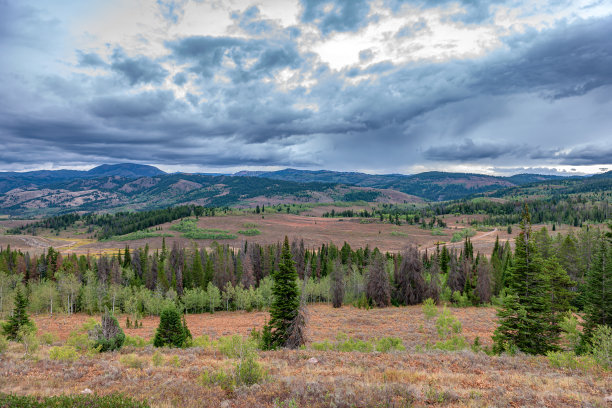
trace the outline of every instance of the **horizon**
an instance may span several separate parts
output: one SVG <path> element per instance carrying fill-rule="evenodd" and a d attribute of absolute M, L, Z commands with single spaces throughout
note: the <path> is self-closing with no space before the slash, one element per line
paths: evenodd
<path fill-rule="evenodd" d="M 611 117 L 612 105 L 612 4 L 590 0 L 571 2 L 488 1 L 446 0 L 434 4 L 420 0 L 236 0 L 228 3 L 205 0 L 164 0 L 94 1 L 76 5 L 67 0 L 49 3 L 39 0 L 0 3 L 0 50 L 5 58 L 0 70 L 0 172 L 64 169 L 84 170 L 105 163 L 148 163 L 168 172 L 233 174 L 239 171 L 273 171 L 286 168 L 386 174 L 416 174 L 428 171 L 460 172 L 504 176 L 527 173 L 565 176 L 595 174 L 612 169 Z"/>

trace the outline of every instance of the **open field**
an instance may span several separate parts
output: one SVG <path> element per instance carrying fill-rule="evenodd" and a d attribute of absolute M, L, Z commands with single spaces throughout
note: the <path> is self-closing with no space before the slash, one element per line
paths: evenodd
<path fill-rule="evenodd" d="M 259 352 L 260 361 L 268 374 L 262 383 L 229 391 L 215 385 L 202 385 L 198 379 L 203 372 L 233 367 L 237 360 L 225 357 L 214 348 L 163 349 L 164 364 L 156 366 L 152 363 L 153 347 L 125 347 L 121 351 L 81 358 L 73 363 L 50 360 L 48 354 L 49 346 L 42 346 L 34 358 L 24 359 L 22 346 L 13 342 L 0 360 L 0 390 L 21 394 L 52 395 L 63 393 L 78 393 L 87 388 L 101 394 L 120 391 L 140 399 L 147 398 L 155 407 L 288 407 L 369 406 L 373 407 L 438 406 L 461 407 L 541 407 L 605 407 L 604 397 L 612 393 L 611 374 L 592 369 L 567 371 L 550 367 L 546 357 L 510 356 L 488 356 L 484 353 L 429 351 L 421 351 L 425 343 L 433 340 L 435 331 L 432 323 L 425 320 L 420 307 L 410 307 L 364 310 L 348 307 L 333 309 L 327 305 L 309 306 L 310 317 L 309 326 L 310 341 L 332 340 L 341 332 L 366 340 L 384 336 L 396 336 L 401 338 L 407 350 L 384 353 L 317 351 L 308 344 L 304 350 Z M 268 313 L 219 312 L 213 315 L 188 315 L 187 322 L 194 336 L 206 334 L 213 338 L 236 333 L 244 336 L 252 327 L 261 327 Z M 495 311 L 490 308 L 452 309 L 462 323 L 464 335 L 471 341 L 477 336 L 487 345 L 495 326 Z M 70 331 L 84 322 L 88 315 L 35 317 L 40 332 L 52 332 L 64 340 Z M 143 328 L 126 330 L 127 334 L 150 338 L 158 321 L 155 316 L 143 319 Z M 119 361 L 121 357 L 133 352 L 142 364 L 143 368 L 130 368 Z M 120 324 L 124 325 L 125 317 L 120 317 Z"/>
<path fill-rule="evenodd" d="M 446 243 L 448 247 L 462 247 L 462 242 L 451 244 L 452 235 L 469 226 L 470 220 L 481 219 L 482 215 L 447 216 L 442 219 L 449 225 L 443 231 L 444 235 L 433 235 L 431 230 L 422 229 L 417 225 L 404 224 L 400 226 L 388 223 L 381 223 L 374 219 L 368 219 L 368 223 L 362 223 L 359 218 L 323 218 L 321 208 L 331 212 L 332 206 L 314 207 L 312 216 L 307 212 L 302 215 L 284 214 L 267 214 L 263 217 L 255 214 L 208 217 L 200 217 L 197 226 L 203 229 L 222 229 L 238 236 L 234 239 L 226 239 L 218 241 L 236 247 L 242 247 L 245 240 L 262 244 L 281 242 L 286 234 L 290 238 L 304 239 L 306 247 L 311 248 L 332 242 L 341 247 L 346 241 L 354 248 L 369 246 L 392 252 L 401 251 L 411 244 L 419 246 L 422 250 L 434 248 L 437 242 Z M 14 249 L 39 253 L 52 246 L 62 252 L 82 254 L 114 253 L 128 245 L 132 248 L 143 247 L 148 244 L 151 249 L 159 249 L 162 245 L 162 237 L 157 237 L 127 241 L 100 241 L 89 239 L 84 229 L 70 228 L 60 232 L 59 236 L 53 235 L 45 236 L 44 232 L 36 236 L 19 235 L 13 236 L 0 235 L 0 246 L 6 247 L 9 243 Z M 515 225 L 512 234 L 508 234 L 505 228 L 491 231 L 479 231 L 471 238 L 475 251 L 490 254 L 497 236 L 503 241 L 510 239 L 512 243 L 519 230 Z M 194 240 L 182 237 L 180 233 L 171 229 L 178 221 L 162 224 L 156 233 L 172 235 L 165 238 L 167 247 L 171 247 L 176 240 L 182 247 L 191 247 L 195 244 L 200 247 L 208 247 L 214 241 L 209 239 Z M 242 235 L 237 232 L 251 228 L 257 229 L 261 234 L 253 236 Z M 565 233 L 576 228 L 563 225 L 558 227 L 556 232 Z M 0 220 L 0 227 L 3 223 L 14 222 Z M 541 225 L 534 225 L 534 229 L 540 229 Z M 337 210 L 348 209 L 339 206 Z"/>

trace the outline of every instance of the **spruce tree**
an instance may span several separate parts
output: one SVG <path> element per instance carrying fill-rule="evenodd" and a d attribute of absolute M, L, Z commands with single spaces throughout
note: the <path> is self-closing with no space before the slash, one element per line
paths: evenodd
<path fill-rule="evenodd" d="M 555 344 L 558 339 L 558 323 L 554 318 L 551 302 L 551 284 L 542 260 L 537 251 L 531 231 L 530 217 L 527 205 L 525 205 L 521 225 L 521 231 L 516 239 L 514 263 L 509 272 L 508 281 L 508 294 L 498 314 L 500 324 L 496 330 L 493 337 L 495 351 L 501 352 L 515 347 L 524 352 L 531 354 L 543 354 L 555 348 Z"/>
<path fill-rule="evenodd" d="M 334 308 L 341 308 L 344 298 L 344 271 L 339 259 L 337 257 L 335 265 L 331 269 L 331 290 L 332 304 Z"/>
<path fill-rule="evenodd" d="M 278 268 L 272 275 L 274 281 L 272 286 L 273 300 L 270 310 L 270 321 L 264 331 L 269 330 L 270 334 L 268 344 L 263 345 L 269 349 L 273 349 L 285 346 L 289 335 L 289 328 L 297 315 L 299 306 L 299 290 L 297 284 L 297 273 L 291 253 L 288 239 L 286 236 L 282 248 L 281 257 Z"/>
<path fill-rule="evenodd" d="M 26 309 L 28 303 L 27 298 L 22 292 L 20 287 L 18 287 L 15 294 L 14 307 L 13 314 L 9 318 L 7 322 L 3 324 L 3 333 L 9 340 L 16 340 L 18 337 L 18 333 L 21 328 L 25 326 L 33 326 L 33 323 L 29 319 Z"/>
<path fill-rule="evenodd" d="M 610 242 L 602 238 L 600 241 L 593 265 L 587 272 L 586 279 L 584 315 L 585 323 L 584 337 L 586 341 L 589 341 L 593 331 L 597 325 L 607 325 L 612 326 L 612 252 Z"/>
<path fill-rule="evenodd" d="M 187 327 L 184 317 L 181 321 L 181 315 L 175 307 L 170 307 L 163 310 L 160 316 L 160 323 L 156 331 L 153 343 L 155 347 L 162 347 L 166 346 L 175 347 L 185 347 L 191 337 L 191 334 Z"/>
<path fill-rule="evenodd" d="M 371 303 L 378 307 L 386 307 L 390 305 L 391 299 L 391 290 L 388 275 L 384 267 L 384 259 L 381 253 L 376 249 L 372 256 L 371 262 L 367 277 L 366 295 Z"/>

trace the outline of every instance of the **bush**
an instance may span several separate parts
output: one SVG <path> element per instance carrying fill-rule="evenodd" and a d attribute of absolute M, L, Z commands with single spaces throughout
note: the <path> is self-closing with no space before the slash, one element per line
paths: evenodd
<path fill-rule="evenodd" d="M 72 362 L 77 361 L 79 357 L 76 349 L 72 346 L 61 346 L 57 347 L 52 347 L 49 351 L 49 355 L 50 359 L 60 361 L 67 361 Z"/>
<path fill-rule="evenodd" d="M 235 386 L 235 381 L 233 376 L 226 372 L 222 370 L 210 372 L 204 372 L 199 378 L 200 384 L 205 386 L 210 385 L 217 385 L 227 392 L 232 392 Z"/>
<path fill-rule="evenodd" d="M 0 335 L 0 354 L 4 353 L 8 347 L 8 341 L 5 337 Z"/>
<path fill-rule="evenodd" d="M 472 304 L 469 299 L 467 295 L 468 294 L 462 294 L 458 291 L 454 291 L 452 294 L 452 300 L 455 305 L 459 307 L 465 307 L 472 306 Z"/>
<path fill-rule="evenodd" d="M 606 369 L 612 368 L 612 327 L 605 325 L 599 325 L 594 331 L 591 340 L 591 354 L 595 361 L 602 367 Z"/>
<path fill-rule="evenodd" d="M 102 352 L 117 350 L 121 348 L 125 340 L 125 335 L 116 318 L 107 311 L 102 317 L 101 325 L 97 324 L 88 333 L 89 337 L 93 342 L 93 347 Z"/>
<path fill-rule="evenodd" d="M 263 380 L 264 376 L 264 371 L 260 363 L 256 360 L 256 356 L 255 352 L 251 351 L 244 354 L 237 363 L 234 372 L 235 382 L 239 385 L 243 385 L 250 386 Z"/>
<path fill-rule="evenodd" d="M 261 234 L 260 230 L 259 230 L 255 228 L 250 228 L 252 229 L 240 230 L 239 229 L 238 233 L 247 236 L 254 236 L 259 235 Z"/>
<path fill-rule="evenodd" d="M 134 354 L 127 354 L 129 355 L 124 355 L 120 357 L 120 363 L 130 368 L 136 368 L 140 369 L 144 367 L 145 363 L 145 361 Z"/>
<path fill-rule="evenodd" d="M 141 347 L 145 347 L 148 344 L 150 344 L 150 342 L 139 336 L 128 336 L 130 335 L 126 336 L 123 346 Z"/>
<path fill-rule="evenodd" d="M 563 351 L 551 352 L 553 351 L 547 353 L 547 357 L 550 365 L 556 368 L 570 369 L 572 370 L 579 369 L 583 371 L 586 371 L 593 368 L 597 364 L 593 357 L 589 356 L 582 356 L 578 357 L 573 352 Z"/>
<path fill-rule="evenodd" d="M 423 303 L 422 309 L 425 316 L 426 320 L 430 320 L 436 317 L 438 313 L 438 310 L 434 300 L 431 298 L 427 298 Z"/>
<path fill-rule="evenodd" d="M 157 351 L 153 354 L 152 359 L 153 366 L 158 367 L 162 365 L 163 363 L 163 358 L 162 354 L 158 351 Z"/>
<path fill-rule="evenodd" d="M 17 335 L 18 339 L 24 346 L 26 356 L 36 352 L 39 346 L 39 341 L 36 335 L 36 328 L 32 325 L 23 325 L 19 330 Z"/>
<path fill-rule="evenodd" d="M 436 342 L 431 348 L 442 350 L 449 351 L 459 351 L 464 349 L 468 347 L 468 343 L 463 336 L 452 336 L 448 338 L 448 339 Z"/>
<path fill-rule="evenodd" d="M 381 338 L 376 341 L 376 350 L 380 352 L 386 353 L 390 351 L 404 351 L 405 349 L 401 339 L 392 337 L 387 337 L 385 338 Z"/>
<path fill-rule="evenodd" d="M 53 333 L 45 332 L 40 335 L 39 338 L 42 343 L 46 345 L 51 345 L 58 342 L 59 341 L 58 337 L 54 334 Z"/>
<path fill-rule="evenodd" d="M 257 347 L 256 341 L 250 338 L 249 339 L 245 339 L 239 335 L 233 335 L 219 338 L 215 343 L 215 347 L 219 350 L 220 353 L 229 358 L 238 358 L 246 353 L 253 352 Z"/>
<path fill-rule="evenodd" d="M 127 396 L 120 394 L 111 394 L 103 396 L 93 395 L 65 395 L 49 397 L 20 396 L 8 394 L 0 393 L 0 407 L 40 408 L 52 407 L 55 408 L 113 408 L 117 407 L 128 408 L 149 408 L 148 403 L 134 400 Z"/>
<path fill-rule="evenodd" d="M 436 321 L 436 328 L 440 339 L 444 340 L 448 339 L 452 335 L 461 333 L 462 329 L 462 325 L 460 321 L 456 319 L 448 309 L 444 307 L 442 312 Z"/>
<path fill-rule="evenodd" d="M 174 306 L 163 310 L 160 317 L 160 323 L 156 331 L 153 343 L 155 347 L 162 347 L 166 346 L 175 347 L 186 347 L 190 341 L 192 337 L 187 327 L 184 319 L 182 320 L 179 312 Z"/>
<path fill-rule="evenodd" d="M 209 348 L 210 348 L 211 344 L 210 338 L 206 335 L 194 337 L 191 343 L 191 347 L 199 347 L 205 350 Z"/>
<path fill-rule="evenodd" d="M 79 351 L 86 351 L 93 347 L 93 342 L 90 340 L 88 335 L 84 333 L 80 334 L 73 330 L 70 334 L 66 342 L 66 344 L 75 348 Z"/>
<path fill-rule="evenodd" d="M 578 322 L 577 318 L 570 313 L 562 319 L 559 325 L 562 331 L 564 339 L 566 340 L 568 344 L 569 350 L 577 354 L 579 353 L 581 346 L 581 334 L 578 328 Z"/>

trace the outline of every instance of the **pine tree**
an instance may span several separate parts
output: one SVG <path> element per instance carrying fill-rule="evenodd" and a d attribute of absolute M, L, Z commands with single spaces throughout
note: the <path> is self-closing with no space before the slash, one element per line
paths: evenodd
<path fill-rule="evenodd" d="M 28 303 L 27 298 L 22 292 L 20 288 L 18 287 L 15 293 L 14 308 L 12 316 L 10 316 L 7 322 L 2 325 L 3 333 L 9 340 L 16 340 L 18 337 L 18 333 L 21 328 L 25 326 L 33 326 L 33 323 L 29 319 L 26 309 Z"/>
<path fill-rule="evenodd" d="M 509 270 L 508 283 L 508 294 L 501 309 L 498 313 L 500 323 L 493 337 L 495 351 L 501 352 L 513 347 L 530 354 L 544 354 L 548 351 L 554 349 L 558 338 L 558 322 L 554 319 L 551 302 L 551 291 L 550 280 L 535 246 L 531 231 L 530 217 L 527 205 L 525 205 L 521 225 L 521 231 L 516 239 L 514 266 Z"/>
<path fill-rule="evenodd" d="M 612 326 L 612 252 L 610 242 L 602 238 L 600 241 L 593 265 L 587 273 L 586 278 L 585 305 L 584 309 L 585 313 L 584 317 L 585 321 L 585 340 L 589 340 L 593 331 L 597 325 L 607 325 Z"/>
<path fill-rule="evenodd" d="M 289 335 L 289 328 L 297 315 L 299 306 L 299 290 L 297 284 L 297 272 L 295 268 L 290 249 L 288 238 L 286 236 L 282 248 L 281 257 L 278 268 L 272 275 L 274 281 L 272 286 L 273 300 L 270 310 L 270 320 L 267 326 L 270 333 L 269 340 L 269 344 L 264 344 L 267 349 L 273 349 L 285 346 Z"/>
<path fill-rule="evenodd" d="M 342 305 L 344 297 L 344 271 L 339 258 L 337 258 L 335 265 L 331 269 L 331 290 L 332 304 L 334 308 L 340 308 Z"/>
<path fill-rule="evenodd" d="M 191 337 L 191 334 L 188 329 L 184 317 L 181 321 L 181 315 L 175 307 L 170 307 L 163 310 L 160 316 L 160 322 L 155 334 L 153 345 L 156 347 L 162 347 L 166 346 L 175 347 L 183 347 L 187 345 L 188 341 Z"/>

